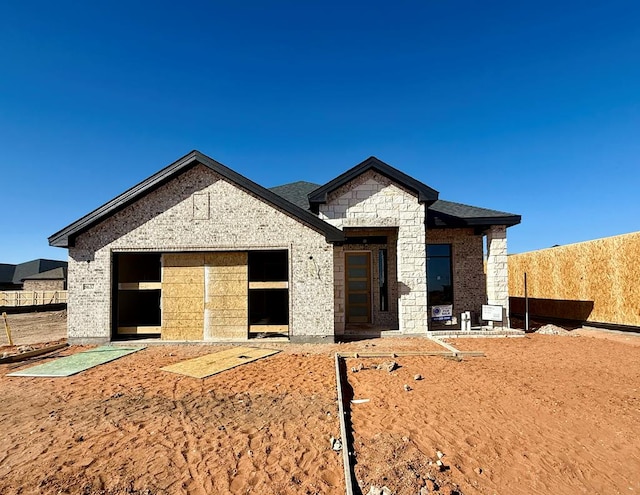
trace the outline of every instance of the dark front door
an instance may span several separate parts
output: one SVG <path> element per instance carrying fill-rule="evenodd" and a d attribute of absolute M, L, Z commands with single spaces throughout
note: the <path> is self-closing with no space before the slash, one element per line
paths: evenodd
<path fill-rule="evenodd" d="M 371 323 L 371 267 L 370 252 L 345 252 L 346 278 L 346 323 Z"/>

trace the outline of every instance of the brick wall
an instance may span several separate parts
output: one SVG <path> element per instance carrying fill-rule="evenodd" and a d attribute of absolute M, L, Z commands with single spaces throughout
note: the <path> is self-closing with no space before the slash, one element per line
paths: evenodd
<path fill-rule="evenodd" d="M 109 341 L 111 334 L 112 275 L 111 262 L 113 252 L 125 251 L 195 252 L 218 251 L 238 251 L 254 249 L 277 248 L 289 250 L 291 267 L 289 293 L 290 297 L 290 334 L 292 339 L 310 337 L 325 337 L 333 335 L 333 246 L 327 243 L 324 236 L 251 194 L 225 181 L 208 168 L 198 165 L 82 234 L 76 240 L 76 246 L 69 249 L 69 338 L 73 341 Z"/>
<path fill-rule="evenodd" d="M 40 291 L 61 290 L 65 290 L 65 284 L 64 280 L 25 280 L 23 284 L 23 290 L 28 291 Z"/>

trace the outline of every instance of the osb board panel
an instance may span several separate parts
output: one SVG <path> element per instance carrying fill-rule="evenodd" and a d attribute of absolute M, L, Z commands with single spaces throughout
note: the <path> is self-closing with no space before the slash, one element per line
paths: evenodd
<path fill-rule="evenodd" d="M 163 310 L 167 313 L 181 313 L 188 316 L 189 319 L 195 319 L 197 315 L 201 315 L 196 318 L 202 319 L 202 316 L 204 308 L 204 302 L 202 296 L 196 297 L 163 297 Z"/>
<path fill-rule="evenodd" d="M 551 300 L 580 301 L 593 304 L 593 308 L 588 316 L 588 321 L 640 326 L 640 284 L 640 265 L 636 261 L 640 255 L 640 232 L 509 256 L 508 260 L 509 274 L 509 292 L 511 296 L 524 297 L 523 273 L 527 273 L 528 296 L 533 298 Z"/>
<path fill-rule="evenodd" d="M 231 266 L 246 267 L 248 263 L 248 252 L 213 252 L 205 254 L 205 261 L 207 265 L 220 267 Z"/>
<path fill-rule="evenodd" d="M 213 325 L 209 329 L 213 339 L 234 341 L 239 340 L 244 340 L 248 338 L 247 325 L 245 320 L 245 323 L 241 325 L 235 325 L 227 324 Z"/>
<path fill-rule="evenodd" d="M 206 253 L 165 253 L 162 255 L 163 261 L 163 269 L 180 268 L 185 268 L 192 267 L 199 268 L 205 264 Z"/>
<path fill-rule="evenodd" d="M 202 281 L 203 274 L 202 267 L 198 268 L 194 268 L 190 267 L 182 269 L 178 269 L 176 266 L 168 269 L 163 269 L 163 283 L 197 283 Z"/>
<path fill-rule="evenodd" d="M 223 319 L 209 319 L 208 322 L 209 326 L 211 327 L 218 326 L 216 327 L 225 326 L 243 327 L 245 331 L 243 334 L 246 333 L 247 317 L 227 317 Z"/>
<path fill-rule="evenodd" d="M 248 315 L 248 311 L 247 308 L 240 308 L 236 309 L 227 309 L 212 311 L 207 311 L 204 316 L 211 321 L 215 319 L 221 319 L 242 318 L 246 319 Z"/>
<path fill-rule="evenodd" d="M 163 292 L 162 293 L 163 297 L 178 298 L 188 298 L 199 297 L 200 299 L 204 299 L 204 285 L 202 281 L 202 275 L 199 280 L 189 284 L 166 282 L 164 283 L 162 288 Z"/>
<path fill-rule="evenodd" d="M 239 347 L 225 350 L 173 364 L 160 369 L 167 371 L 182 374 L 196 378 L 204 378 L 238 366 L 278 353 L 281 351 L 261 348 Z"/>
<path fill-rule="evenodd" d="M 214 294 L 225 294 L 228 296 L 240 296 L 247 297 L 247 285 L 243 283 L 230 283 L 229 284 L 230 280 L 217 280 L 213 282 L 209 281 L 208 289 L 209 293 Z M 233 281 L 237 282 L 237 278 Z"/>
<path fill-rule="evenodd" d="M 206 286 L 207 299 L 205 307 L 207 316 L 205 322 L 207 337 L 212 338 L 235 338 L 242 339 L 247 337 L 248 325 L 248 252 L 233 252 L 229 253 L 207 253 Z"/>
<path fill-rule="evenodd" d="M 201 253 L 178 254 L 170 253 L 164 253 L 162 261 L 162 330 L 161 337 L 165 340 L 202 340 L 204 335 L 204 265 L 205 255 Z"/>
<path fill-rule="evenodd" d="M 592 313 L 594 304 L 592 301 L 587 301 L 556 299 L 549 299 L 529 298 L 529 309 L 530 315 L 553 318 L 560 318 L 566 320 L 574 320 L 580 322 L 587 320 Z M 526 306 L 525 301 L 523 297 L 509 297 L 510 311 L 515 314 L 524 315 Z"/>
<path fill-rule="evenodd" d="M 212 294 L 212 297 L 207 301 L 206 308 L 217 312 L 217 310 L 244 310 L 247 306 L 246 286 L 245 287 L 245 295 L 231 296 L 224 293 L 225 295 Z"/>

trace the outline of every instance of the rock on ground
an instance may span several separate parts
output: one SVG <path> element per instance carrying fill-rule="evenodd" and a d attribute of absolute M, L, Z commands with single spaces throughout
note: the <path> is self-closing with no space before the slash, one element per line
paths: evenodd
<path fill-rule="evenodd" d="M 570 332 L 562 328 L 552 324 L 547 324 L 537 329 L 536 333 L 540 334 L 549 335 L 569 335 Z"/>

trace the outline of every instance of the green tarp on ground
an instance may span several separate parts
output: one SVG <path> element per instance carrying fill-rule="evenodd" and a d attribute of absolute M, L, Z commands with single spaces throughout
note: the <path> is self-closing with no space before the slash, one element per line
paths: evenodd
<path fill-rule="evenodd" d="M 126 347 L 107 345 L 93 349 L 57 359 L 50 362 L 8 374 L 7 376 L 46 377 L 64 377 L 73 375 L 93 367 L 109 362 L 145 348 L 145 346 L 131 347 Z"/>

